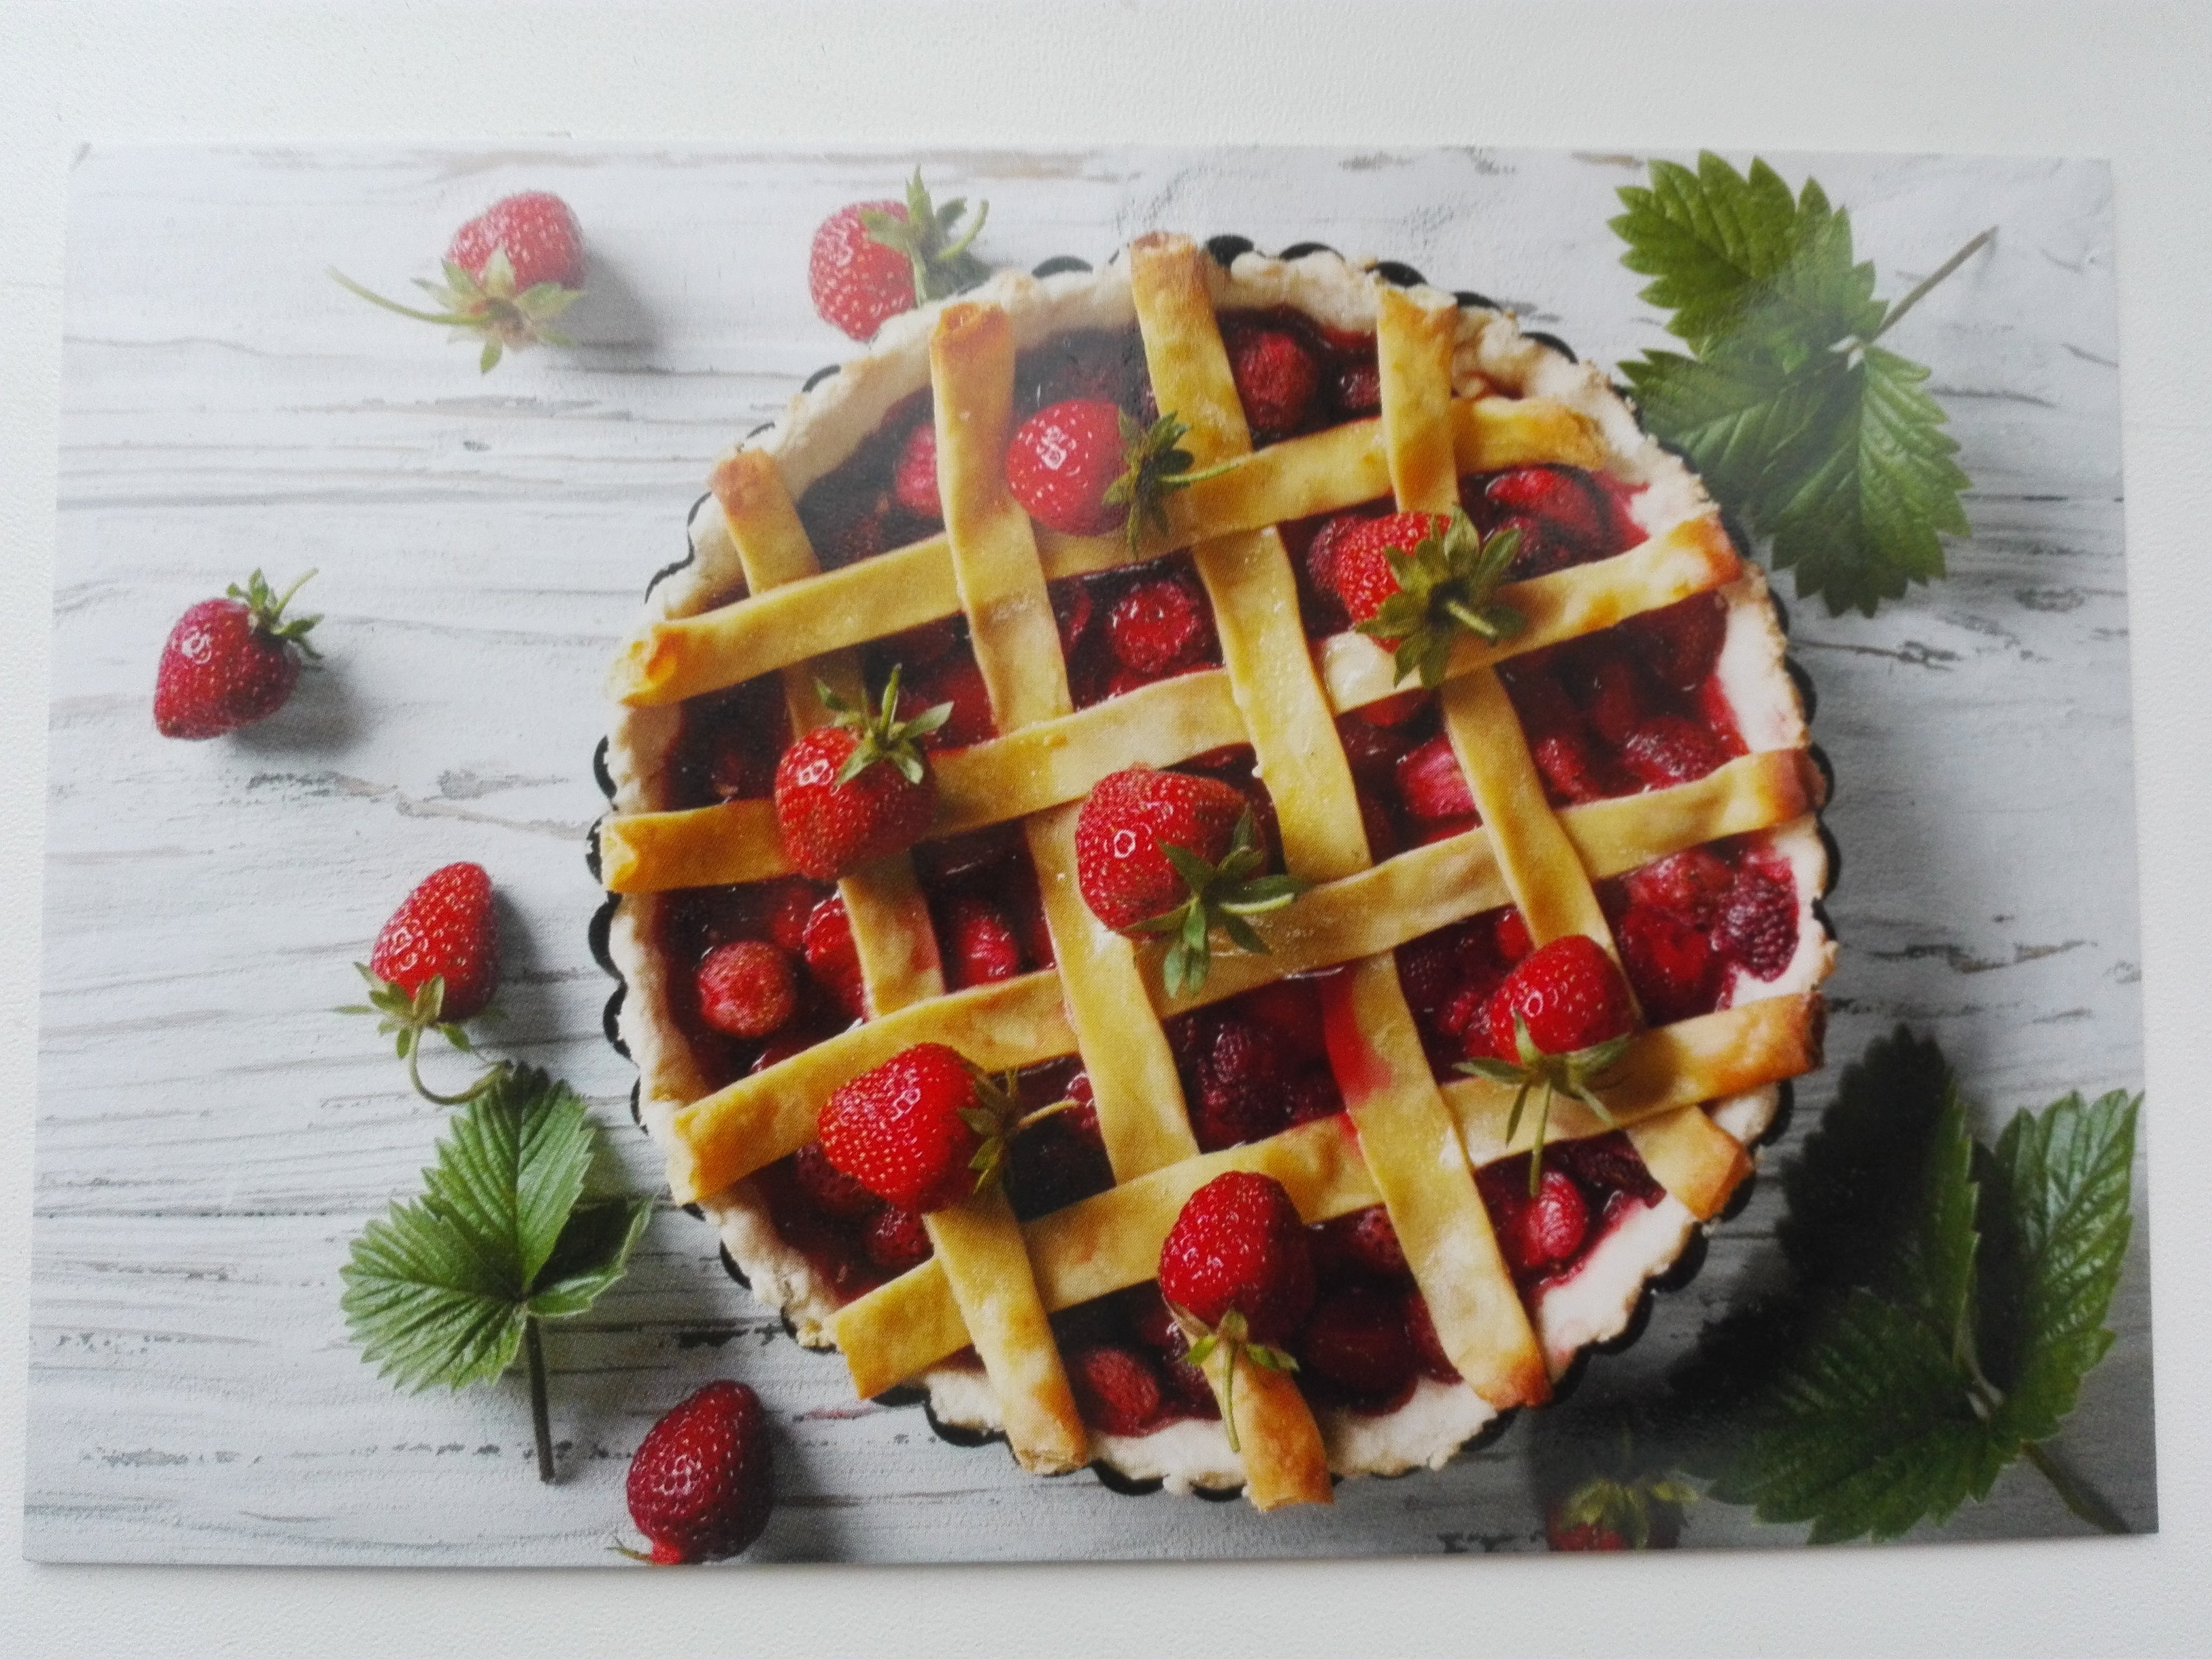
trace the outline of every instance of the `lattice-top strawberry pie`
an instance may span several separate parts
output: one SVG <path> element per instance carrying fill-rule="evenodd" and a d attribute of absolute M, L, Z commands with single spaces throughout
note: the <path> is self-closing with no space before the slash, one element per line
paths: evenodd
<path fill-rule="evenodd" d="M 1623 1331 L 1644 1291 L 1742 1182 L 1784 1080 L 1819 1063 L 1822 794 L 1772 604 L 1694 477 L 1641 431 L 1601 376 L 1489 306 L 1315 251 L 1287 261 L 1152 234 L 1103 270 L 1005 276 L 902 318 L 715 470 L 686 563 L 659 580 L 611 673 L 614 808 L 600 837 L 625 1041 L 676 1198 L 702 1206 L 735 1264 L 807 1344 L 841 1349 L 860 1395 L 922 1387 L 940 1424 L 1003 1433 L 1024 1468 L 1246 1492 L 1260 1507 L 1329 1500 L 1332 1477 L 1439 1465 L 1503 1411 L 1542 1402 L 1579 1350 Z"/>

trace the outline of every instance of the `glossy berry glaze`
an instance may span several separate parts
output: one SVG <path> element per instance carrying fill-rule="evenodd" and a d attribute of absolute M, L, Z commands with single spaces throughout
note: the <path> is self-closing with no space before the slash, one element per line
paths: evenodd
<path fill-rule="evenodd" d="M 1745 751 L 1715 672 L 1725 628 L 1723 600 L 1710 593 L 1583 639 L 1515 657 L 1501 669 L 1550 799 L 1559 806 L 1690 781 Z M 796 879 L 672 895 L 659 929 L 677 1023 L 711 1085 L 765 1067 L 864 1016 L 858 965 L 835 889 Z M 1787 967 L 1796 947 L 1798 896 L 1789 865 L 1755 836 L 1684 852 L 1598 886 L 1633 991 L 1652 1024 L 1713 1012 Z M 1421 1378 L 1455 1379 L 1380 1206 L 1311 1227 L 1320 1294 L 1295 1342 L 1298 1383 L 1316 1406 L 1378 1414 L 1404 1406 Z M 1285 981 L 1165 1021 L 1198 1145 L 1212 1152 L 1342 1112 L 1344 1102 L 1322 1040 L 1321 975 Z M 1206 596 L 1187 554 L 1052 583 L 1051 596 L 1078 708 L 1221 661 Z M 1624 1134 L 1552 1146 L 1533 1198 L 1524 1156 L 1481 1170 L 1476 1184 L 1527 1304 L 1573 1277 L 1608 1234 L 1664 1196 Z M 1141 1434 L 1218 1409 L 1155 1285 L 1146 1284 L 1053 1317 L 1085 1421 L 1107 1434 Z M 948 990 L 1005 979 L 1052 965 L 1036 874 L 1016 824 L 915 848 Z M 1431 695 L 1414 689 L 1338 720 L 1375 859 L 1468 831 L 1480 823 Z M 1225 317 L 1224 336 L 1257 442 L 1376 414 L 1380 403 L 1373 337 L 1340 337 L 1291 312 Z M 935 534 L 933 411 L 926 392 L 902 403 L 854 455 L 805 493 L 799 512 L 826 568 L 848 563 Z M 927 1259 L 927 1231 L 830 1167 L 817 1143 L 759 1176 L 775 1226 L 843 1302 Z M 1546 465 L 1463 478 L 1462 505 L 1482 529 L 1521 531 L 1520 578 L 1613 556 L 1642 541 L 1629 491 L 1604 476 Z M 1399 976 L 1437 1078 L 1455 1081 L 1491 994 L 1531 945 L 1517 913 L 1506 908 L 1423 936 L 1397 951 Z M 790 728 L 778 679 L 772 675 L 687 704 L 669 769 L 670 808 L 766 797 Z M 1025 1107 L 1073 1101 L 1016 1137 L 1004 1177 L 1016 1212 L 1027 1220 L 1108 1188 L 1113 1182 L 1079 1060 L 1033 1066 L 1018 1079 Z M 914 709 L 949 702 L 953 715 L 924 745 L 941 752 L 996 735 L 964 621 L 956 617 L 873 643 L 862 654 L 871 687 L 899 666 Z M 1158 417 L 1134 329 L 1062 336 L 1019 358 L 1014 422 L 1065 398 L 1101 398 L 1146 422 Z M 1391 510 L 1383 501 L 1285 526 L 1307 636 L 1317 641 L 1348 626 L 1332 581 L 1332 543 L 1351 522 Z M 763 1036 L 754 1006 L 715 1022 L 710 956 L 737 940 L 763 940 L 789 966 L 789 1018 Z M 1272 846 L 1274 811 L 1245 748 L 1197 757 L 1176 769 L 1222 780 L 1246 793 Z"/>

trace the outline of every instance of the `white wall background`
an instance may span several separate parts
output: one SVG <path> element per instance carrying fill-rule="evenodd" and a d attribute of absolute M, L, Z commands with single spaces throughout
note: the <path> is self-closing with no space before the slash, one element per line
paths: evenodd
<path fill-rule="evenodd" d="M 828 1652 L 1460 1653 L 1615 1644 L 1642 1652 L 2132 1654 L 2202 1651 L 2212 1439 L 2201 1426 L 2212 1244 L 2194 1174 L 2212 1165 L 2205 1070 L 2191 1052 L 2212 890 L 2197 823 L 2212 807 L 2197 736 L 2212 680 L 2197 644 L 2212 633 L 2201 544 L 2212 498 L 2212 333 L 2211 15 L 2203 7 L 1760 5 L 1120 5 L 1015 7 L 657 5 L 0 3 L 0 856 L 17 876 L 0 884 L 0 1651 L 245 1655 L 709 1650 Z M 589 138 L 1002 143 L 1155 139 L 1998 151 L 2108 155 L 2116 167 L 2154 1179 L 2162 1526 L 2155 1539 L 1692 1558 L 1133 1568 L 550 1576 L 28 1569 L 18 1557 L 40 836 L 64 185 L 81 139 Z"/>

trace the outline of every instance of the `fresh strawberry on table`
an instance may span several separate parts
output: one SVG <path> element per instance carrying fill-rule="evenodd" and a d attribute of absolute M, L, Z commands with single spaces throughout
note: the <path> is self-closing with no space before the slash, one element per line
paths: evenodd
<path fill-rule="evenodd" d="M 420 1040 L 434 1030 L 465 1053 L 471 1046 L 459 1023 L 483 1012 L 496 989 L 500 974 L 499 929 L 490 878 L 481 866 L 465 860 L 438 868 L 410 891 L 376 936 L 368 964 L 356 964 L 369 988 L 370 1002 L 343 1012 L 379 1014 L 380 1034 L 394 1036 L 414 1087 L 427 1098 L 441 1104 L 461 1104 L 491 1086 L 505 1068 L 495 1068 L 469 1090 L 453 1097 L 435 1095 L 422 1085 L 418 1070 Z"/>
<path fill-rule="evenodd" d="M 1227 1345 L 1230 1363 L 1224 1368 L 1223 1415 L 1235 1449 L 1234 1388 L 1236 1370 L 1243 1360 L 1275 1370 L 1297 1369 L 1285 1348 L 1315 1305 L 1316 1280 L 1308 1235 L 1287 1190 L 1271 1176 L 1235 1170 L 1206 1183 L 1187 1200 L 1163 1244 L 1158 1267 L 1159 1290 L 1190 1340 L 1189 1360 L 1201 1365 L 1218 1346 Z"/>
<path fill-rule="evenodd" d="M 245 588 L 232 585 L 225 598 L 206 599 L 189 607 L 167 635 L 157 667 L 155 707 L 155 727 L 166 737 L 198 740 L 216 737 L 265 718 L 281 709 L 296 684 L 303 660 L 319 655 L 306 636 L 320 619 L 318 616 L 284 617 L 284 608 L 315 571 L 304 574 L 281 595 L 275 594 L 260 570 L 254 571 Z"/>
<path fill-rule="evenodd" d="M 1171 997 L 1204 984 L 1217 928 L 1241 950 L 1264 952 L 1266 947 L 1245 918 L 1287 906 L 1311 884 L 1288 875 L 1261 876 L 1270 855 L 1254 821 L 1251 799 L 1217 779 L 1136 766 L 1111 775 L 1095 786 L 1078 814 L 1075 839 L 1079 890 L 1096 917 L 1119 933 L 1172 935 L 1163 966 L 1164 979 Z"/>
<path fill-rule="evenodd" d="M 823 1152 L 832 1165 L 897 1209 L 923 1214 L 958 1204 L 992 1179 L 1002 1164 L 1015 1113 L 1011 1091 L 973 1066 L 958 1052 L 942 1043 L 926 1042 L 911 1047 L 837 1088 L 820 1113 L 817 1133 Z"/>
<path fill-rule="evenodd" d="M 958 225 L 967 206 L 964 198 L 951 198 L 939 207 L 932 202 L 918 167 L 908 182 L 905 203 L 884 199 L 841 207 L 817 228 L 811 244 L 808 282 L 814 307 L 821 317 L 857 341 L 871 338 L 889 318 L 975 286 L 988 276 L 988 267 L 969 250 L 988 216 L 988 203 L 981 203 L 964 229 Z"/>
<path fill-rule="evenodd" d="M 489 373 L 507 349 L 539 342 L 564 345 L 571 343 L 549 325 L 582 295 L 585 262 L 581 232 L 573 211 L 560 197 L 535 191 L 503 198 L 457 230 L 443 262 L 444 283 L 416 280 L 439 309 L 429 312 L 398 304 L 375 294 L 333 270 L 331 274 L 352 292 L 398 314 L 456 328 L 483 340 L 479 370 Z"/>
<path fill-rule="evenodd" d="M 1610 956 L 1589 937 L 1574 933 L 1553 941 L 1524 957 L 1492 994 L 1485 1017 L 1472 1022 L 1466 1035 L 1471 1057 L 1457 1069 L 1517 1088 L 1507 1128 L 1509 1141 L 1516 1134 L 1528 1097 L 1541 1092 L 1529 1169 L 1528 1190 L 1532 1198 L 1540 1191 L 1542 1145 L 1553 1096 L 1562 1091 L 1580 1101 L 1608 1126 L 1614 1121 L 1597 1091 L 1625 1050 L 1636 1024 L 1636 1010 L 1626 982 Z"/>
<path fill-rule="evenodd" d="M 626 1483 L 627 1503 L 633 1522 L 649 1541 L 651 1561 L 663 1565 L 725 1559 L 748 1548 L 763 1531 L 773 1507 L 772 1455 L 767 1415 L 754 1389 L 725 1379 L 708 1384 L 683 1401 L 653 1425 L 633 1456 Z"/>
<path fill-rule="evenodd" d="M 946 723 L 953 705 L 941 702 L 905 720 L 898 714 L 900 669 L 893 668 L 877 710 L 854 708 L 826 687 L 820 688 L 821 699 L 835 717 L 832 723 L 810 732 L 788 746 L 778 763 L 774 785 L 774 804 L 781 839 L 793 864 L 803 874 L 819 881 L 833 880 L 864 864 L 907 849 L 927 830 L 936 807 L 937 782 L 918 741 Z"/>
<path fill-rule="evenodd" d="M 1494 598 L 1515 562 L 1521 534 L 1510 527 L 1483 536 L 1462 510 L 1451 514 L 1400 513 L 1358 521 L 1334 536 L 1331 580 L 1357 630 L 1394 652 L 1396 679 L 1416 674 L 1425 688 L 1442 684 L 1454 644 L 1463 631 L 1493 644 L 1511 637 L 1527 627 L 1522 613 Z"/>

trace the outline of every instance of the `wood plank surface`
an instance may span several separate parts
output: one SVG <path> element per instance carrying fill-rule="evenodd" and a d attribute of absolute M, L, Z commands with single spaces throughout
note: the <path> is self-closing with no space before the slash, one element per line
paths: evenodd
<path fill-rule="evenodd" d="M 1708 1318 L 1774 1274 L 1775 1181 L 1716 1232 L 1702 1276 L 1656 1304 L 1640 1342 L 1590 1363 L 1572 1400 L 1437 1474 L 1344 1484 L 1333 1510 L 1279 1514 L 1021 1475 L 1003 1449 L 944 1444 L 916 1411 L 854 1405 L 838 1359 L 802 1352 L 720 1269 L 708 1229 L 678 1211 L 656 1215 L 630 1278 L 586 1318 L 549 1334 L 562 1484 L 537 1484 L 520 1379 L 456 1396 L 393 1395 L 344 1340 L 335 1279 L 350 1239 L 422 1166 L 445 1115 L 413 1099 L 368 1023 L 337 1017 L 375 928 L 413 879 L 453 858 L 480 860 L 500 884 L 509 964 L 496 1044 L 569 1077 L 613 1126 L 633 1182 L 657 1188 L 659 1160 L 626 1123 L 630 1070 L 599 1036 L 607 985 L 585 947 L 597 890 L 583 865 L 603 669 L 720 452 L 849 348 L 807 305 L 805 239 L 835 205 L 895 192 L 913 157 L 553 147 L 525 150 L 94 150 L 76 169 L 70 245 L 37 1160 L 27 1552 L 42 1560 L 615 1565 L 626 1459 L 657 1413 L 711 1376 L 752 1382 L 776 1416 L 781 1504 L 756 1559 L 869 1561 L 1467 1552 L 1540 1548 L 1531 1443 L 1655 1382 Z M 2024 160 L 1771 156 L 1789 177 L 1817 173 L 1894 296 L 1987 223 L 1999 239 L 1896 331 L 1896 349 L 1928 363 L 1975 483 L 1951 578 L 1868 620 L 1795 605 L 1794 652 L 1815 678 L 1845 867 L 1829 907 L 1842 943 L 1826 1073 L 1806 1082 L 1769 1170 L 1815 1125 L 1842 1063 L 1900 1019 L 1942 1038 L 1990 1126 L 2069 1090 L 2140 1086 L 2142 1049 L 2110 177 L 2102 165 Z M 933 189 L 992 201 L 982 252 L 997 264 L 1108 253 L 1156 226 L 1380 254 L 1494 297 L 1605 364 L 1666 340 L 1605 225 L 1641 158 L 1471 151 L 1224 151 L 940 154 L 925 161 Z M 572 354 L 525 353 L 480 380 L 471 351 L 344 295 L 325 264 L 397 297 L 460 221 L 505 192 L 554 188 L 577 207 L 595 262 Z M 214 744 L 166 743 L 150 727 L 151 665 L 176 614 L 258 565 L 283 580 L 313 564 L 326 663 L 276 720 Z M 2120 1339 L 2057 1446 L 2137 1527 L 2154 1525 L 2145 1208 L 2113 1318 Z M 1944 1536 L 2076 1530 L 2039 1480 L 2015 1470 Z M 1704 1504 L 1689 1541 L 1774 1543 L 1799 1535 Z"/>

